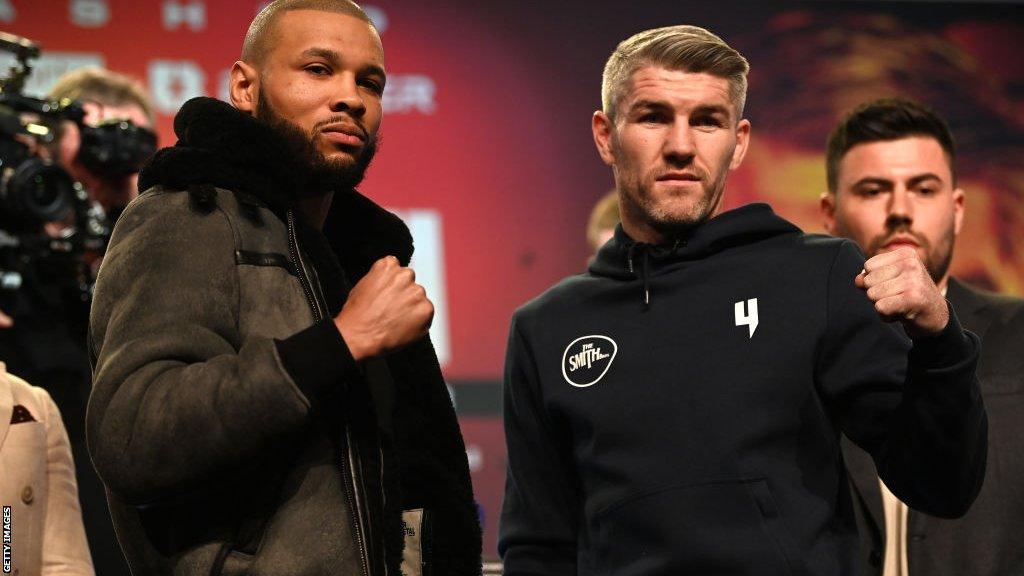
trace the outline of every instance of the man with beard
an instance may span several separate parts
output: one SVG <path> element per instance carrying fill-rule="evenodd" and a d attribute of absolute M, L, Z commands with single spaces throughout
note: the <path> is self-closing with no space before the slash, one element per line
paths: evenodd
<path fill-rule="evenodd" d="M 87 424 L 91 455 L 104 482 L 122 546 L 134 573 L 157 574 L 479 574 L 481 546 L 463 441 L 427 332 L 433 308 L 406 265 L 413 251 L 408 230 L 400 220 L 355 191 L 372 156 L 382 115 L 381 99 L 386 78 L 380 37 L 363 11 L 348 0 L 279 0 L 268 5 L 252 22 L 230 80 L 231 106 L 205 97 L 185 103 L 175 120 L 178 145 L 160 151 L 140 175 L 141 194 L 121 215 L 100 273 L 90 324 L 95 380 Z"/>
<path fill-rule="evenodd" d="M 964 326 L 977 333 L 984 343 L 978 372 L 989 421 L 988 475 L 975 503 L 963 518 L 951 521 L 906 508 L 880 481 L 870 457 L 846 439 L 842 444 L 854 494 L 865 560 L 863 574 L 905 575 L 1014 574 L 1024 572 L 1024 548 L 1019 545 L 1024 522 L 1024 406 L 1024 300 L 976 290 L 952 278 L 949 271 L 955 241 L 962 228 L 966 193 L 957 187 L 954 140 L 946 123 L 926 106 L 907 100 L 878 100 L 864 104 L 847 115 L 830 134 L 827 150 L 828 191 L 821 195 L 821 209 L 828 232 L 856 241 L 869 258 L 906 246 L 917 252 L 934 282 L 956 308 Z"/>
<path fill-rule="evenodd" d="M 593 114 L 593 133 L 600 156 L 613 170 L 620 200 L 621 224 L 585 274 L 569 278 L 519 309 L 513 319 L 505 377 L 505 410 L 509 468 L 499 545 L 508 575 L 614 574 L 620 576 L 667 574 L 850 574 L 857 568 L 857 534 L 839 446 L 840 431 L 871 453 L 882 476 L 903 500 L 945 518 L 964 514 L 979 490 L 985 469 L 986 418 L 974 372 L 979 352 L 977 338 L 962 328 L 913 250 L 905 249 L 865 260 L 852 241 L 806 235 L 761 203 L 723 212 L 722 201 L 727 174 L 741 165 L 752 129 L 743 116 L 748 64 L 741 55 L 705 29 L 675 25 L 640 33 L 620 43 L 604 68 L 602 110 Z"/>

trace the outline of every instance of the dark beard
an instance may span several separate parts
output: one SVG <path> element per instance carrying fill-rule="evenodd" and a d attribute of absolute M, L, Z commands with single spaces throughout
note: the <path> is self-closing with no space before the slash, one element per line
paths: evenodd
<path fill-rule="evenodd" d="M 363 179 L 366 171 L 377 150 L 379 138 L 375 135 L 369 136 L 360 154 L 352 161 L 344 159 L 330 159 L 324 156 L 317 147 L 313 136 L 278 114 L 260 92 L 258 96 L 255 118 L 267 125 L 281 138 L 285 145 L 296 157 L 305 160 L 310 169 L 310 186 L 294 191 L 297 197 L 319 196 L 328 191 L 336 191 L 355 188 Z"/>

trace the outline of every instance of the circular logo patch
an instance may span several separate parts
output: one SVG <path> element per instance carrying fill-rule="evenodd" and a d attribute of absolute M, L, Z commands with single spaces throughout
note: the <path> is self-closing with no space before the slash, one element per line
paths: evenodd
<path fill-rule="evenodd" d="M 598 335 L 590 335 L 575 339 L 567 346 L 563 354 L 562 367 L 563 376 L 568 383 L 576 387 L 587 387 L 596 383 L 607 373 L 617 352 L 617 345 L 610 337 Z"/>

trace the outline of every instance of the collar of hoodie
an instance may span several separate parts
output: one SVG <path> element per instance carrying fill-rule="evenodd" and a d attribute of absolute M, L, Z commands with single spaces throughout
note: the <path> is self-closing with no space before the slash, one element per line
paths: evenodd
<path fill-rule="evenodd" d="M 635 241 L 626 234 L 621 225 L 617 227 L 613 238 L 601 248 L 589 267 L 589 272 L 593 275 L 628 281 L 641 280 L 641 300 L 645 311 L 651 307 L 652 299 L 651 278 L 660 274 L 675 263 L 701 260 L 721 251 L 740 246 L 751 244 L 772 236 L 801 232 L 799 228 L 776 215 L 767 204 L 756 203 L 722 213 L 686 231 L 664 244 L 652 244 Z"/>
<path fill-rule="evenodd" d="M 649 279 L 652 253 L 656 259 L 670 259 L 675 252 L 686 245 L 686 240 L 678 239 L 669 245 L 656 245 L 640 242 L 634 242 L 627 247 L 627 269 L 636 278 L 641 279 L 644 309 L 650 309 L 650 284 Z"/>

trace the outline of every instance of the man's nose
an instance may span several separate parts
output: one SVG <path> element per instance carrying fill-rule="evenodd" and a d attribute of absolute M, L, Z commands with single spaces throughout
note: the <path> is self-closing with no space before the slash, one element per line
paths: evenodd
<path fill-rule="evenodd" d="M 913 212 L 913 204 L 908 189 L 901 187 L 897 187 L 892 194 L 889 209 L 889 214 L 892 215 L 904 217 L 908 219 L 912 218 Z"/>
<path fill-rule="evenodd" d="M 911 224 L 913 220 L 913 203 L 908 190 L 902 187 L 898 187 L 892 191 L 890 199 L 888 209 L 887 221 L 890 227 L 907 226 Z"/>
<path fill-rule="evenodd" d="M 691 127 L 686 122 L 678 122 L 673 125 L 670 130 L 667 137 L 664 148 L 664 153 L 666 157 L 677 162 L 684 163 L 689 163 L 695 154 L 694 137 Z"/>
<path fill-rule="evenodd" d="M 340 77 L 332 95 L 331 108 L 332 112 L 346 112 L 353 116 L 361 116 L 365 110 L 365 105 L 354 75 L 350 74 L 345 74 Z"/>

